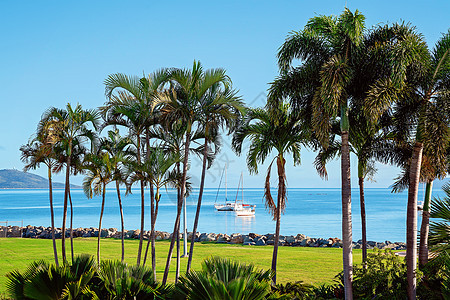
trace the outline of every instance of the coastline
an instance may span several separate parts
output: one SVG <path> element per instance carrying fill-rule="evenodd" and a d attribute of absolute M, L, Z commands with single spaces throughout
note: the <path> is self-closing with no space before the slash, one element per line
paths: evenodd
<path fill-rule="evenodd" d="M 230 235 L 221 233 L 196 233 L 195 242 L 207 242 L 227 244 L 241 244 L 244 246 L 259 246 L 274 245 L 274 233 L 263 234 L 251 233 L 246 234 L 234 233 Z M 342 248 L 343 243 L 340 238 L 335 237 L 326 239 L 309 237 L 303 234 L 287 235 L 289 236 L 280 235 L 279 246 L 303 247 Z M 17 226 L 0 226 L 0 238 L 27 238 L 52 239 L 51 227 L 37 226 L 28 225 L 23 227 Z M 367 241 L 367 249 L 379 248 L 377 249 L 406 250 L 406 243 L 386 241 L 383 242 Z M 98 228 L 92 227 L 88 228 L 74 228 L 72 233 L 74 238 L 83 238 L 98 237 L 99 232 Z M 116 228 L 103 228 L 101 231 L 101 238 L 110 238 L 121 239 L 121 232 Z M 140 235 L 140 230 L 125 230 L 124 239 L 139 239 Z M 171 239 L 171 233 L 163 231 L 155 231 L 156 240 L 167 240 Z M 353 249 L 362 249 L 362 240 L 352 242 Z M 55 228 L 55 236 L 57 240 L 62 238 L 61 228 Z M 150 236 L 150 231 L 143 231 L 144 239 L 148 240 Z M 66 228 L 66 238 L 70 238 L 70 228 Z M 188 231 L 188 241 L 192 240 L 192 233 Z M 179 238 L 182 239 L 182 233 Z"/>

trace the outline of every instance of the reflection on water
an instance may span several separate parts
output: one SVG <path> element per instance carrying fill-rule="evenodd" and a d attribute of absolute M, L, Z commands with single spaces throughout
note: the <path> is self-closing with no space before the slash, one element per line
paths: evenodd
<path fill-rule="evenodd" d="M 236 216 L 235 212 L 231 211 L 214 211 L 214 218 L 216 222 L 216 226 L 219 226 L 220 230 L 218 232 L 223 233 L 230 235 L 234 233 L 239 233 L 246 234 L 250 232 L 254 232 L 255 230 L 256 220 L 255 216 Z M 220 224 L 223 226 L 218 225 Z"/>
<path fill-rule="evenodd" d="M 252 226 L 256 223 L 255 220 L 255 216 L 235 216 L 235 228 L 239 228 L 241 231 L 241 233 L 248 233 L 254 231 L 254 226 Z"/>

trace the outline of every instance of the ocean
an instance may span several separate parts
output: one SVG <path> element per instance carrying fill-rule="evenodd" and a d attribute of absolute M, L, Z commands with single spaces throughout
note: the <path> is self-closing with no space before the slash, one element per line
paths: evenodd
<path fill-rule="evenodd" d="M 289 235 L 304 234 L 311 237 L 341 237 L 341 189 L 301 189 L 289 188 L 286 211 L 281 218 L 281 235 Z M 265 207 L 263 199 L 263 189 L 246 188 L 243 192 L 244 203 L 257 204 L 255 217 L 236 217 L 234 212 L 219 212 L 214 209 L 214 202 L 223 203 L 226 195 L 222 189 L 218 194 L 217 189 L 205 189 L 198 231 L 230 234 L 235 233 L 247 234 L 251 232 L 262 234 L 275 232 L 275 222 Z M 388 189 L 367 188 L 365 192 L 366 206 L 367 240 L 401 242 L 405 241 L 407 191 L 395 194 Z M 23 225 L 50 226 L 50 210 L 47 190 L 20 189 L 22 190 L 0 190 L 0 222 L 8 221 L 9 225 L 20 225 L 23 220 Z M 100 213 L 101 197 L 87 198 L 81 189 L 71 190 L 74 207 L 74 227 L 97 227 Z M 163 190 L 156 225 L 156 230 L 172 232 L 176 213 L 176 190 Z M 140 199 L 139 190 L 135 189 L 132 194 L 122 197 L 126 229 L 140 229 Z M 102 228 L 120 228 L 120 217 L 116 192 L 114 189 L 107 189 L 106 201 Z M 359 189 L 352 189 L 352 200 L 353 241 L 361 240 Z M 188 231 L 192 230 L 198 194 L 198 190 L 194 190 L 187 199 L 187 223 Z M 54 190 L 54 202 L 56 226 L 60 227 L 62 223 L 63 197 L 64 190 Z M 149 231 L 150 223 L 149 193 L 146 189 L 146 219 L 145 228 Z M 228 189 L 228 201 L 242 198 L 241 191 L 236 197 L 236 189 Z M 433 196 L 444 196 L 443 190 L 433 190 Z M 424 189 L 420 186 L 419 201 L 423 200 Z M 419 228 L 421 219 L 419 214 Z"/>

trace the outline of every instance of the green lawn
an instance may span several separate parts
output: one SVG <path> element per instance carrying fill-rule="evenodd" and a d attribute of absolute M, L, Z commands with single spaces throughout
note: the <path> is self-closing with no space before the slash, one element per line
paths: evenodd
<path fill-rule="evenodd" d="M 330 283 L 336 274 L 342 270 L 342 249 L 332 248 L 284 247 L 279 247 L 277 271 L 277 281 L 281 283 L 291 281 L 301 281 L 312 284 Z M 14 269 L 24 270 L 28 264 L 35 260 L 42 259 L 50 261 L 53 259 L 52 240 L 36 239 L 0 238 L 0 293 L 5 292 L 6 273 Z M 264 269 L 269 269 L 271 265 L 273 246 L 249 246 L 206 243 L 196 243 L 193 262 L 193 269 L 199 269 L 203 259 L 209 256 L 217 256 L 231 258 L 241 262 L 250 263 Z M 120 240 L 110 239 L 101 239 L 101 259 L 120 259 L 121 251 Z M 74 243 L 75 254 L 87 253 L 96 256 L 96 238 L 75 238 Z M 169 245 L 169 241 L 158 241 L 156 245 L 157 265 L 157 278 L 162 278 Z M 138 240 L 125 240 L 125 261 L 132 264 L 136 263 L 136 256 L 138 245 Z M 361 260 L 361 250 L 354 250 L 354 262 L 358 264 Z M 171 265 L 170 281 L 174 278 L 176 260 L 174 258 Z M 182 267 L 181 273 L 185 272 L 187 258 L 181 258 Z M 70 241 L 67 239 L 67 247 L 70 258 Z M 57 246 L 60 252 L 60 239 Z"/>

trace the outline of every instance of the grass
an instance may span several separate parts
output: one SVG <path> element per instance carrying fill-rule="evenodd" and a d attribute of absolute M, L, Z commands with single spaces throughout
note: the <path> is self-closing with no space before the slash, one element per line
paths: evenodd
<path fill-rule="evenodd" d="M 283 247 L 279 247 L 277 270 L 277 282 L 282 283 L 300 281 L 312 284 L 331 283 L 335 275 L 342 270 L 342 249 L 336 248 Z M 41 239 L 0 238 L 0 294 L 5 292 L 6 273 L 16 269 L 22 272 L 33 261 L 41 259 L 53 261 L 52 240 Z M 248 246 L 210 243 L 196 243 L 194 251 L 193 269 L 200 269 L 202 260 L 210 256 L 218 256 L 233 259 L 245 263 L 252 263 L 256 266 L 263 269 L 269 269 L 271 265 L 273 246 Z M 101 239 L 101 259 L 121 259 L 121 245 L 120 240 L 112 239 Z M 156 244 L 157 268 L 158 281 L 162 279 L 169 246 L 169 241 L 158 241 Z M 87 253 L 96 256 L 96 238 L 75 238 L 74 243 L 74 250 L 75 254 Z M 125 262 L 135 264 L 139 240 L 125 240 Z M 353 262 L 358 264 L 361 260 L 361 250 L 353 250 Z M 176 259 L 172 259 L 169 280 L 173 281 L 175 274 Z M 186 269 L 187 258 L 181 258 L 181 275 Z M 68 257 L 70 259 L 70 239 L 66 243 Z M 57 240 L 59 256 L 62 242 Z M 148 257 L 147 264 L 151 263 Z"/>

